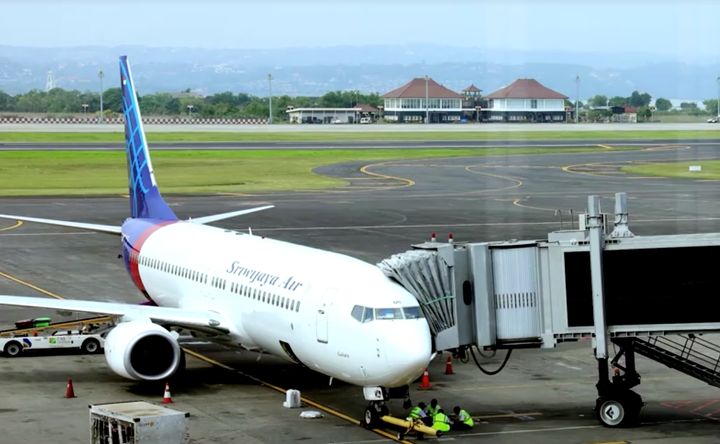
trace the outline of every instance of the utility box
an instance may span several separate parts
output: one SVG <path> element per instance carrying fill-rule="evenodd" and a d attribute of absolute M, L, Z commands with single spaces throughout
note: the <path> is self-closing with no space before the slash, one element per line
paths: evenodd
<path fill-rule="evenodd" d="M 188 419 L 189 413 L 179 411 L 141 401 L 136 402 L 127 402 L 90 405 L 90 444 L 189 444 Z"/>

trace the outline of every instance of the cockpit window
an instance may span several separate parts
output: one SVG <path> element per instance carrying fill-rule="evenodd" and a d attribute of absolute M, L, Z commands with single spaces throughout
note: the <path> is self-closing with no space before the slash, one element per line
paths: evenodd
<path fill-rule="evenodd" d="M 405 319 L 418 319 L 423 318 L 423 314 L 419 306 L 417 307 L 403 307 L 403 310 Z"/>
<path fill-rule="evenodd" d="M 402 309 L 398 307 L 399 308 L 375 308 L 375 315 L 376 319 L 381 320 L 403 319 Z"/>
<path fill-rule="evenodd" d="M 360 322 L 364 321 L 363 320 L 363 315 L 364 307 L 356 305 L 352 308 L 351 316 Z"/>
<path fill-rule="evenodd" d="M 390 320 L 413 319 L 419 319 L 424 317 L 420 307 L 401 307 L 379 308 L 372 308 L 355 305 L 351 312 L 351 316 L 360 322 L 365 323 L 375 320 Z"/>
<path fill-rule="evenodd" d="M 374 320 L 374 313 L 372 308 L 365 307 L 362 322 L 365 323 L 370 322 Z"/>

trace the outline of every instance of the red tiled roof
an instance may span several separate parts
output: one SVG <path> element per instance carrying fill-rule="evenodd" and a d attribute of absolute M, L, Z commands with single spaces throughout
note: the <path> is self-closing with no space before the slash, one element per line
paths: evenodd
<path fill-rule="evenodd" d="M 629 106 L 625 105 L 627 106 L 624 106 L 624 113 L 637 113 L 637 109 L 633 107 Z"/>
<path fill-rule="evenodd" d="M 377 112 L 378 110 L 377 108 L 371 105 L 367 104 L 358 104 L 353 108 L 359 108 L 361 112 Z"/>
<path fill-rule="evenodd" d="M 382 98 L 423 98 L 427 95 L 425 91 L 426 83 L 425 78 L 415 78 L 406 84 L 383 95 Z M 427 84 L 428 91 L 427 96 L 430 98 L 463 98 L 465 97 L 439 84 L 432 79 L 428 79 Z"/>
<path fill-rule="evenodd" d="M 482 90 L 478 88 L 473 84 L 471 84 L 471 85 L 464 89 L 463 92 L 481 92 Z"/>
<path fill-rule="evenodd" d="M 511 84 L 488 95 L 486 98 L 491 99 L 513 98 L 538 99 L 566 99 L 569 97 L 545 87 L 534 79 L 518 79 Z"/>

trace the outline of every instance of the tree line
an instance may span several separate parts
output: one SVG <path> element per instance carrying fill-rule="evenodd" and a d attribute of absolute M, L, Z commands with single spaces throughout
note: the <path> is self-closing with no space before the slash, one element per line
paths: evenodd
<path fill-rule="evenodd" d="M 167 116 L 188 115 L 207 118 L 219 117 L 228 118 L 261 118 L 269 116 L 269 102 L 267 97 L 259 97 L 241 93 L 224 92 L 206 96 L 195 94 L 188 89 L 180 93 L 174 94 L 162 92 L 138 96 L 138 100 L 143 114 L 147 116 Z M 13 96 L 0 90 L 0 112 L 44 113 L 49 114 L 79 114 L 83 113 L 96 114 L 100 108 L 100 93 L 55 88 L 48 91 L 33 90 Z M 277 120 L 287 119 L 286 112 L 287 107 L 352 107 L 362 103 L 377 106 L 382 104 L 382 99 L 378 93 L 365 94 L 358 91 L 331 91 L 319 97 L 289 96 L 272 96 L 273 118 Z M 111 88 L 103 92 L 103 108 L 107 116 L 122 113 L 122 101 L 120 88 Z"/>
<path fill-rule="evenodd" d="M 628 97 L 615 96 L 613 97 L 608 97 L 604 95 L 596 95 L 588 100 L 588 105 L 592 110 L 590 111 L 600 115 L 609 112 L 601 108 L 605 107 L 622 107 L 629 106 L 637 109 L 638 114 L 643 117 L 650 117 L 652 112 L 650 105 L 653 96 L 645 92 L 641 93 L 636 90 Z M 655 110 L 661 112 L 678 112 L 697 116 L 698 115 L 706 114 L 715 115 L 718 111 L 718 99 L 703 100 L 704 109 L 701 109 L 696 102 L 682 102 L 679 107 L 679 110 L 674 110 L 671 101 L 665 98 L 660 97 L 655 100 Z"/>

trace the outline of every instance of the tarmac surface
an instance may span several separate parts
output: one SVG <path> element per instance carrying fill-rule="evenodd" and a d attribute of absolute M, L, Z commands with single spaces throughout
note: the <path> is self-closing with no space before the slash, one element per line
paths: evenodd
<path fill-rule="evenodd" d="M 349 141 L 311 142 L 254 142 L 156 142 L 151 144 L 153 150 L 308 150 L 331 149 L 386 149 L 419 148 L 431 149 L 436 148 L 486 148 L 509 147 L 551 147 L 555 148 L 572 147 L 594 147 L 605 144 L 626 147 L 655 147 L 659 145 L 671 145 L 716 146 L 720 143 L 720 139 L 670 139 L 619 139 L 609 142 L 604 139 L 585 139 L 558 141 L 509 140 L 422 140 L 400 141 Z M 117 151 L 124 150 L 124 143 L 0 143 L 0 151 L 33 151 L 37 150 L 50 151 L 58 150 L 67 151 Z"/>
<path fill-rule="evenodd" d="M 718 143 L 687 143 L 646 147 L 636 151 L 602 151 L 597 153 L 390 161 L 370 165 L 344 164 L 321 168 L 318 172 L 347 179 L 347 187 L 321 192 L 210 196 L 170 196 L 168 200 L 180 217 L 196 216 L 271 203 L 277 208 L 221 223 L 237 230 L 249 228 L 262 235 L 339 252 L 375 262 L 427 239 L 434 230 L 440 242 L 452 231 L 456 242 L 545 238 L 550 231 L 576 225 L 576 215 L 584 210 L 589 194 L 601 194 L 603 208 L 611 212 L 613 192 L 628 192 L 631 230 L 637 235 L 713 232 L 720 231 L 720 189 L 717 182 L 636 177 L 623 173 L 619 168 L 630 163 L 719 159 Z M 644 382 L 636 389 L 646 401 L 638 428 L 606 430 L 594 418 L 596 370 L 590 343 L 582 342 L 545 350 L 516 350 L 505 370 L 494 378 L 482 375 L 471 363 L 454 362 L 455 375 L 444 375 L 446 354 L 431 363 L 432 390 L 424 393 L 412 387 L 415 402 L 436 397 L 447 410 L 459 404 L 480 420 L 471 432 L 453 432 L 439 439 L 463 442 L 595 443 L 602 442 L 664 443 L 720 443 L 720 391 L 639 356 L 637 365 Z M 192 343 L 185 345 L 200 355 L 188 358 L 188 372 L 174 384 L 174 408 L 190 412 L 190 438 L 197 443 L 274 442 L 303 441 L 333 443 L 375 442 L 393 436 L 391 432 L 372 433 L 356 425 L 365 406 L 360 388 L 338 382 L 271 357 Z M 0 399 L 0 442 L 88 442 L 87 404 L 143 399 L 159 403 L 163 384 L 137 384 L 114 375 L 106 366 L 102 355 L 86 356 L 66 352 L 61 355 L 35 355 L 10 359 L 0 356 L 3 395 Z M 120 261 L 117 237 L 46 226 L 0 221 L 0 294 L 38 295 L 135 303 L 143 300 L 128 278 Z M 120 196 L 101 198 L 0 198 L 1 213 L 118 224 L 127 216 L 127 200 Z M 277 389 L 300 388 L 307 409 L 322 409 L 326 417 L 318 420 L 299 419 L 299 411 L 281 408 L 284 396 Z M 54 314 L 15 308 L 1 308 L 0 328 L 10 326 L 14 320 Z M 501 363 L 504 351 L 480 360 L 490 370 Z M 78 398 L 64 400 L 65 382 L 72 376 Z M 406 413 L 395 400 L 389 407 L 399 417 Z"/>

